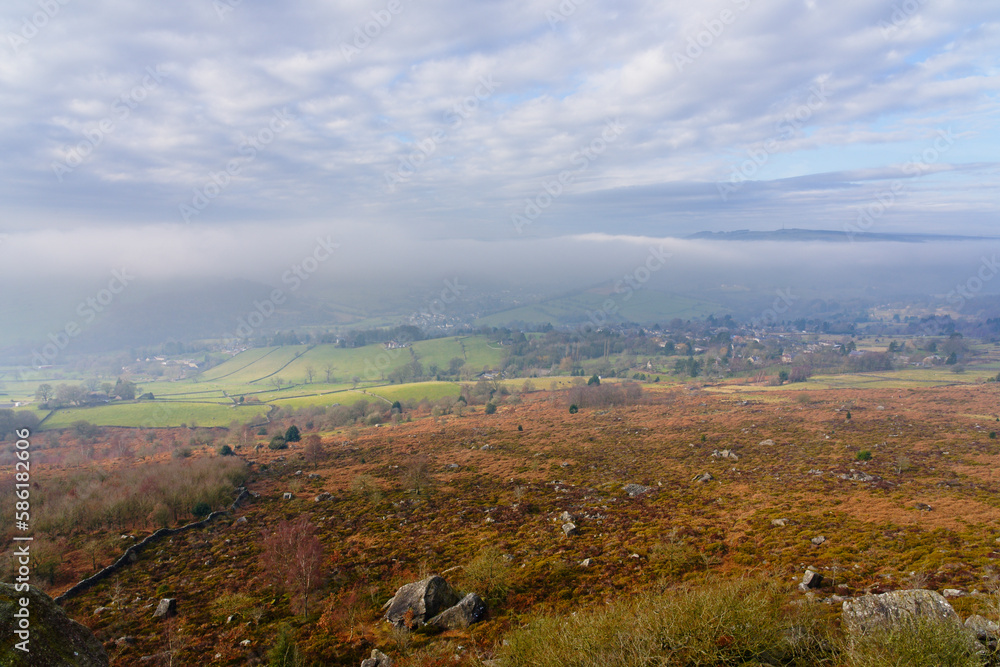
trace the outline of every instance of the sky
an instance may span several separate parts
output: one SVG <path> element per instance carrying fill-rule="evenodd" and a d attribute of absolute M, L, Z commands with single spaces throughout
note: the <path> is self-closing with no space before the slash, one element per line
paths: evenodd
<path fill-rule="evenodd" d="M 317 1 L 207 0 L 160 3 L 113 0 L 7 0 L 0 12 L 0 279 L 16 281 L 37 273 L 104 276 L 123 264 L 145 277 L 246 273 L 251 265 L 265 277 L 312 253 L 321 238 L 337 245 L 338 266 L 356 269 L 381 263 L 435 266 L 446 251 L 540 259 L 590 255 L 598 243 L 640 246 L 649 238 L 680 237 L 703 230 L 804 228 L 867 232 L 932 232 L 994 235 L 998 206 L 1000 4 L 987 0 L 723 0 L 711 2 L 561 0 L 459 1 L 369 0 Z"/>

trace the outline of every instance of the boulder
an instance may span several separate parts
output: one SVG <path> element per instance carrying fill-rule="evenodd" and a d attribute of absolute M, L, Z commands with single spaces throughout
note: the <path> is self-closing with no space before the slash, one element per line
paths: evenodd
<path fill-rule="evenodd" d="M 429 620 L 428 624 L 444 630 L 453 629 L 463 629 L 484 619 L 486 615 L 487 609 L 485 602 L 475 593 L 468 593 L 460 602 Z"/>
<path fill-rule="evenodd" d="M 759 441 L 759 446 L 771 446 L 775 445 L 775 441 L 771 439 L 766 439 L 760 442 Z"/>
<path fill-rule="evenodd" d="M 318 495 L 314 498 L 314 502 L 321 502 L 330 500 L 334 497 L 328 492 L 323 492 Z"/>
<path fill-rule="evenodd" d="M 821 545 L 826 542 L 826 538 L 823 536 L 816 536 L 810 540 L 812 544 L 817 546 Z"/>
<path fill-rule="evenodd" d="M 286 500 L 290 500 L 294 497 L 292 493 L 290 492 L 287 492 L 283 493 L 283 499 Z"/>
<path fill-rule="evenodd" d="M 705 483 L 714 479 L 711 474 L 706 472 L 700 475 L 694 476 L 694 481 L 700 483 Z"/>
<path fill-rule="evenodd" d="M 560 516 L 560 520 L 564 523 L 571 523 L 575 522 L 575 517 L 567 511 L 563 511 Z"/>
<path fill-rule="evenodd" d="M 1000 636 L 1000 626 L 998 623 L 991 621 L 980 615 L 972 615 L 965 621 L 964 626 L 976 635 L 981 642 L 995 642 Z"/>
<path fill-rule="evenodd" d="M 648 492 L 652 490 L 652 487 L 642 485 L 633 483 L 630 483 L 623 486 L 622 490 L 629 494 L 629 496 L 634 497 Z"/>
<path fill-rule="evenodd" d="M 571 522 L 567 522 L 562 525 L 562 530 L 566 536 L 576 536 L 579 532 L 577 526 Z"/>
<path fill-rule="evenodd" d="M 877 595 L 871 594 L 843 601 L 842 621 L 849 634 L 863 634 L 872 630 L 898 625 L 902 621 L 914 618 L 926 618 L 959 623 L 959 618 L 947 600 L 937 592 L 923 589 L 914 589 L 889 592 Z"/>
<path fill-rule="evenodd" d="M 361 667 L 393 667 L 393 661 L 387 656 L 378 650 L 374 648 L 370 657 L 362 661 Z"/>
<path fill-rule="evenodd" d="M 771 525 L 778 527 L 785 527 L 788 523 L 788 518 L 779 518 L 771 520 Z"/>
<path fill-rule="evenodd" d="M 153 615 L 154 618 L 169 617 L 176 615 L 177 601 L 173 598 L 165 598 L 160 600 Z"/>
<path fill-rule="evenodd" d="M 822 587 L 824 576 L 812 570 L 807 570 L 803 576 L 802 581 L 799 586 L 800 590 L 816 589 Z"/>
<path fill-rule="evenodd" d="M 428 623 L 426 622 L 459 602 L 459 597 L 446 580 L 439 576 L 435 575 L 421 581 L 407 584 L 399 588 L 394 596 L 389 602 L 385 618 L 396 627 L 416 627 Z"/>
<path fill-rule="evenodd" d="M 4 637 L 0 645 L 0 663 L 6 667 L 30 667 L 45 665 L 72 665 L 76 667 L 108 667 L 109 659 L 103 646 L 88 628 L 68 617 L 62 608 L 43 592 L 30 585 L 26 591 L 18 591 L 13 584 L 0 583 L 0 628 L 4 628 Z M 24 640 L 18 636 L 18 625 L 15 615 L 21 608 L 21 598 L 27 599 L 30 616 L 30 626 L 26 653 L 15 646 Z"/>

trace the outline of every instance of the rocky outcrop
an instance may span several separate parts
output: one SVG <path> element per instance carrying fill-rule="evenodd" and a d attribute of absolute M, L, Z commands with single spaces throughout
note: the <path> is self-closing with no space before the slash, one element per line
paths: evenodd
<path fill-rule="evenodd" d="M 102 645 L 89 629 L 68 617 L 59 605 L 43 592 L 33 587 L 23 592 L 17 591 L 13 585 L 0 583 L 0 625 L 6 635 L 0 645 L 0 663 L 6 667 L 51 667 L 69 665 L 76 667 L 108 667 L 109 659 Z M 21 598 L 27 598 L 29 614 L 26 652 L 18 649 L 18 643 L 24 640 L 17 633 Z"/>
<path fill-rule="evenodd" d="M 862 634 L 877 629 L 894 626 L 908 619 L 923 618 L 960 623 L 958 616 L 946 599 L 937 592 L 923 589 L 894 591 L 876 595 L 870 594 L 862 597 L 843 601 L 842 621 L 849 634 Z"/>
<path fill-rule="evenodd" d="M 629 496 L 634 497 L 644 494 L 652 490 L 652 487 L 642 485 L 633 483 L 623 485 L 622 490 L 629 494 Z"/>
<path fill-rule="evenodd" d="M 469 593 L 458 603 L 428 621 L 428 624 L 444 630 L 451 629 L 464 629 L 475 623 L 482 621 L 486 617 L 487 607 L 484 601 L 474 593 Z"/>
<path fill-rule="evenodd" d="M 459 602 L 459 597 L 446 580 L 439 576 L 435 575 L 421 581 L 407 584 L 399 588 L 394 596 L 389 602 L 385 618 L 395 626 L 413 629 L 427 623 L 428 621 Z"/>
<path fill-rule="evenodd" d="M 397 627 L 413 630 L 426 626 L 441 630 L 466 628 L 484 619 L 487 613 L 487 605 L 476 593 L 470 593 L 461 599 L 451 586 L 442 577 L 435 575 L 424 580 L 402 586 L 385 606 L 387 610 L 385 619 Z"/>
<path fill-rule="evenodd" d="M 378 650 L 374 648 L 370 657 L 362 661 L 361 667 L 393 667 L 393 661 L 387 656 Z"/>

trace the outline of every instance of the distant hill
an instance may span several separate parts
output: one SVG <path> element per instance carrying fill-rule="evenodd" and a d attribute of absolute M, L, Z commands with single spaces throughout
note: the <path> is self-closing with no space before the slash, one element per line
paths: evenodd
<path fill-rule="evenodd" d="M 769 231 L 740 230 L 725 232 L 702 231 L 684 238 L 696 240 L 747 241 L 793 241 L 798 242 L 809 241 L 836 242 L 840 243 L 856 241 L 867 242 L 895 242 L 918 243 L 937 241 L 967 241 L 1000 240 L 1000 237 L 929 234 L 854 232 L 827 230 L 813 230 L 793 228 Z"/>

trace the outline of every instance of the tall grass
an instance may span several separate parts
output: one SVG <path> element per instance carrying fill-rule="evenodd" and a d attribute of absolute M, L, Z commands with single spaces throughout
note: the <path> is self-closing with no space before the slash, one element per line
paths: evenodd
<path fill-rule="evenodd" d="M 832 650 L 825 636 L 825 626 L 815 623 L 806 609 L 788 610 L 784 603 L 785 596 L 774 584 L 755 579 L 726 582 L 706 587 L 645 594 L 595 612 L 583 612 L 566 617 L 540 617 L 510 637 L 500 656 L 501 667 L 604 667 L 608 665 L 746 665 L 763 663 L 793 665 L 818 665 L 830 660 Z"/>

